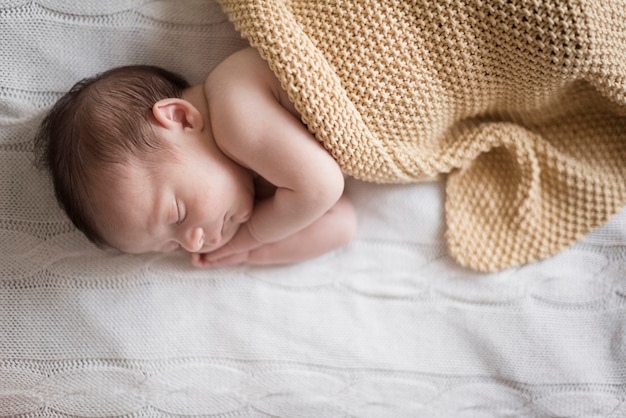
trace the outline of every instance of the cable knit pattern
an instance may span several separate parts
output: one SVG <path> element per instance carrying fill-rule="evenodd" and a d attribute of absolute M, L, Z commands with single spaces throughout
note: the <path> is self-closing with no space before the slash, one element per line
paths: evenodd
<path fill-rule="evenodd" d="M 410 182 L 448 172 L 446 211 L 449 252 L 462 264 L 480 270 L 497 270 L 551 256 L 606 221 L 626 203 L 626 119 L 624 111 L 626 84 L 626 4 L 615 1 L 455 0 L 439 1 L 371 0 L 355 1 L 327 0 L 219 0 L 236 27 L 267 60 L 312 131 L 350 176 L 377 182 Z"/>
<path fill-rule="evenodd" d="M 487 274 L 460 267 L 448 254 L 444 236 L 444 182 L 380 185 L 348 178 L 346 190 L 358 210 L 359 226 L 356 238 L 343 249 L 298 265 L 278 267 L 237 267 L 201 270 L 191 267 L 185 253 L 129 255 L 95 249 L 71 224 L 56 204 L 49 179 L 32 166 L 32 139 L 43 114 L 76 80 L 121 64 L 155 64 L 181 73 L 194 82 L 201 82 L 220 60 L 246 45 L 216 4 L 208 0 L 0 0 L 0 218 L 0 416 L 22 418 L 336 417 L 441 417 L 522 417 L 623 418 L 626 414 L 626 210 L 554 257 L 535 263 Z M 608 78 L 594 87 L 605 95 L 617 81 Z M 450 14 L 449 5 L 442 1 L 432 23 Z M 618 39 L 600 35 L 607 55 Z M 564 125 L 557 129 L 581 136 L 572 126 Z M 607 25 L 603 30 L 615 37 L 616 31 Z M 497 1 L 488 1 L 484 7 L 497 7 Z"/>

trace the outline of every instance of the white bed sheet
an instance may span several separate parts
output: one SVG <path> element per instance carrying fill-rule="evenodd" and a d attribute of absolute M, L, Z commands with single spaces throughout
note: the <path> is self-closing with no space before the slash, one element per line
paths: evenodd
<path fill-rule="evenodd" d="M 619 213 L 612 221 L 562 253 L 542 262 L 493 274 L 480 274 L 458 267 L 447 254 L 443 234 L 443 181 L 401 186 L 382 186 L 348 180 L 347 191 L 357 205 L 360 225 L 356 239 L 345 248 L 300 265 L 267 268 L 241 267 L 200 270 L 190 267 L 184 254 L 132 256 L 97 250 L 75 231 L 56 205 L 48 179 L 32 166 L 32 137 L 46 109 L 77 80 L 117 65 L 139 63 L 159 64 L 199 82 L 218 61 L 244 44 L 211 1 L 95 0 L 5 0 L 0 3 L 0 225 L 0 416 L 106 417 L 233 416 L 273 417 L 500 417 L 505 416 L 626 417 L 626 212 Z"/>

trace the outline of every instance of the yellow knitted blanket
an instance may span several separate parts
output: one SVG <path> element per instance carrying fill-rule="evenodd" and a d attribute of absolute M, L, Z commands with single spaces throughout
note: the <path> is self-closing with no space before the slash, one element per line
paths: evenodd
<path fill-rule="evenodd" d="M 218 0 L 235 27 L 266 59 L 301 114 L 303 121 L 349 175 L 372 182 L 411 182 L 446 173 L 446 237 L 451 255 L 461 264 L 487 272 L 538 260 L 556 253 L 601 224 L 626 204 L 626 2 L 612 0 Z"/>

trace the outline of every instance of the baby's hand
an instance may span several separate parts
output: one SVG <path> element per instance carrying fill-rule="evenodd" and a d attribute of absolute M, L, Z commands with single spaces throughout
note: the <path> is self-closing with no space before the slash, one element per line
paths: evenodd
<path fill-rule="evenodd" d="M 201 268 L 206 268 L 240 264 L 248 261 L 249 252 L 242 252 L 226 257 L 221 258 L 214 261 L 210 258 L 212 253 L 191 253 L 191 264 L 196 267 Z"/>
<path fill-rule="evenodd" d="M 246 223 L 240 227 L 234 237 L 228 243 L 214 251 L 206 253 L 192 253 L 191 258 L 191 262 L 194 266 L 202 268 L 239 264 L 247 261 L 251 250 L 258 248 L 263 244 L 256 240 L 250 232 Z"/>

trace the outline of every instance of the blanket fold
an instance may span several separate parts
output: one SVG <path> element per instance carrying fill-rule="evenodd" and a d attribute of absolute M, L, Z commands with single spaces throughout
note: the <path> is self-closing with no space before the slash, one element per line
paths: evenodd
<path fill-rule="evenodd" d="M 622 2 L 579 0 L 528 1 L 434 0 L 218 0 L 235 27 L 268 62 L 302 116 L 302 120 L 348 174 L 362 180 L 383 183 L 401 183 L 423 180 L 446 173 L 446 237 L 451 255 L 461 264 L 481 271 L 493 271 L 541 259 L 558 252 L 603 223 L 626 204 L 626 6 Z"/>

